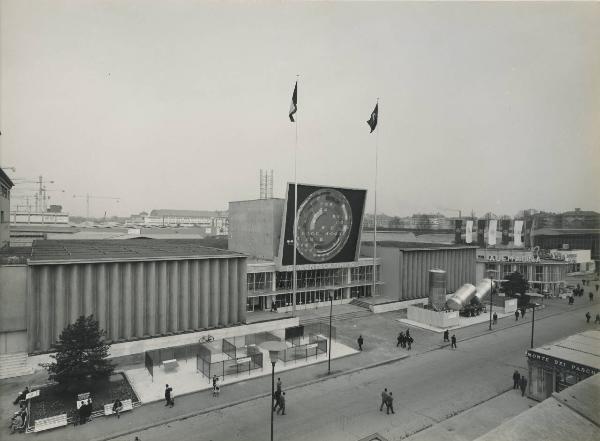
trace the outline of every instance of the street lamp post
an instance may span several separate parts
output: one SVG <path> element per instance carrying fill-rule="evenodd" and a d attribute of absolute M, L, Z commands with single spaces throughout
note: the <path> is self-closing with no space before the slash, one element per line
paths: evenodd
<path fill-rule="evenodd" d="M 534 341 L 534 333 L 535 313 L 535 309 L 537 305 L 534 301 L 532 304 L 531 302 L 532 308 L 532 320 L 531 337 L 530 348 L 533 349 Z M 533 293 L 532 293 L 527 294 L 531 297 L 536 297 L 543 298 L 543 294 Z"/>
<path fill-rule="evenodd" d="M 490 279 L 490 308 L 489 327 L 490 332 L 492 329 L 492 319 L 493 299 L 493 274 L 497 271 L 495 270 L 490 270 L 492 269 L 488 270 L 488 274 Z"/>
<path fill-rule="evenodd" d="M 273 423 L 274 405 L 273 401 L 274 397 L 274 379 L 275 365 L 277 361 L 279 352 L 286 349 L 287 345 L 283 342 L 279 341 L 268 341 L 261 344 L 261 348 L 269 352 L 269 355 L 272 366 L 272 387 L 270 401 L 270 412 L 271 416 L 270 421 L 270 440 L 273 441 Z"/>
<path fill-rule="evenodd" d="M 329 326 L 329 337 L 328 358 L 328 376 L 331 372 L 331 353 L 332 349 L 331 344 L 331 336 L 332 318 L 333 298 L 333 294 L 331 291 L 329 294 L 330 305 Z"/>

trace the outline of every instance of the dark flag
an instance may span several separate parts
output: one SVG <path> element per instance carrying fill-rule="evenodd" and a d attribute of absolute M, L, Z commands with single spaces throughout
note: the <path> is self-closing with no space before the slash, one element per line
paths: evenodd
<path fill-rule="evenodd" d="M 289 117 L 291 121 L 291 122 L 295 122 L 293 115 L 296 113 L 297 109 L 297 82 L 296 82 L 293 94 L 289 112 Z"/>
<path fill-rule="evenodd" d="M 377 103 L 372 113 L 370 118 L 367 122 L 371 129 L 371 133 L 374 131 L 377 125 L 378 111 L 378 103 Z"/>

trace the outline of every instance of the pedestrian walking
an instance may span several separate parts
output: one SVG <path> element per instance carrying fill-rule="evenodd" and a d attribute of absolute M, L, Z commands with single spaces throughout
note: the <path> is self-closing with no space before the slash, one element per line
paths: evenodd
<path fill-rule="evenodd" d="M 586 322 L 589 323 L 591 318 L 591 315 L 589 311 L 588 311 L 585 316 L 586 318 Z"/>
<path fill-rule="evenodd" d="M 450 341 L 449 338 L 449 331 L 447 330 L 445 330 L 443 336 L 443 340 L 444 342 L 448 342 Z"/>
<path fill-rule="evenodd" d="M 164 396 L 165 396 L 165 402 L 166 400 L 165 406 L 169 406 L 173 407 L 172 397 L 172 393 L 173 389 L 167 384 L 166 384 Z"/>
<path fill-rule="evenodd" d="M 401 348 L 405 348 L 406 346 L 406 337 L 402 331 L 400 334 L 401 341 L 400 344 L 401 344 Z"/>
<path fill-rule="evenodd" d="M 519 318 L 519 310 L 517 310 L 519 309 L 515 310 L 515 316 L 517 322 Z"/>
<path fill-rule="evenodd" d="M 388 398 L 388 392 L 386 387 L 381 393 L 381 400 L 380 411 L 382 411 L 384 405 L 386 405 Z"/>
<path fill-rule="evenodd" d="M 393 414 L 395 413 L 393 407 L 393 399 L 392 392 L 390 391 L 387 398 L 386 406 L 387 410 L 386 414 L 389 414 L 391 409 L 391 411 L 392 415 Z"/>
<path fill-rule="evenodd" d="M 513 374 L 513 390 L 516 389 L 518 389 L 520 384 L 520 372 L 519 374 L 518 370 L 515 370 Z"/>
<path fill-rule="evenodd" d="M 213 375 L 212 381 L 213 387 L 213 389 L 216 388 L 219 380 L 219 377 L 217 375 Z"/>
<path fill-rule="evenodd" d="M 528 383 L 527 379 L 524 374 L 520 379 L 520 387 L 522 394 L 523 397 L 524 395 L 526 390 L 527 384 Z"/>
<path fill-rule="evenodd" d="M 279 376 L 277 382 L 276 387 L 277 391 L 282 392 L 282 382 Z"/>
<path fill-rule="evenodd" d="M 408 328 L 405 334 L 407 339 L 410 337 L 410 331 Z"/>
<path fill-rule="evenodd" d="M 590 291 L 589 294 L 589 300 L 591 304 L 593 301 L 593 296 L 594 298 L 593 292 Z"/>
<path fill-rule="evenodd" d="M 493 315 L 493 324 L 497 324 L 498 317 L 496 312 L 494 312 Z"/>
<path fill-rule="evenodd" d="M 456 339 L 456 337 L 454 333 L 451 338 L 451 348 L 457 348 Z"/>
<path fill-rule="evenodd" d="M 401 345 L 401 341 L 402 339 L 401 337 L 402 333 L 399 333 L 397 337 L 397 347 Z"/>
<path fill-rule="evenodd" d="M 596 314 L 595 320 L 595 324 L 600 324 L 600 313 Z"/>
<path fill-rule="evenodd" d="M 411 350 L 411 346 L 414 340 L 412 337 L 413 336 L 408 336 L 407 339 L 408 350 Z"/>
<path fill-rule="evenodd" d="M 521 308 L 521 318 L 523 318 L 524 319 L 526 311 L 526 307 L 522 307 L 524 308 Z"/>
<path fill-rule="evenodd" d="M 285 392 L 282 392 L 282 393 L 279 399 L 277 414 L 278 414 L 281 412 L 282 415 L 285 415 Z"/>
<path fill-rule="evenodd" d="M 359 345 L 359 349 L 360 351 L 364 350 L 362 348 L 364 341 L 362 335 L 359 335 L 358 340 L 357 338 L 358 347 Z"/>

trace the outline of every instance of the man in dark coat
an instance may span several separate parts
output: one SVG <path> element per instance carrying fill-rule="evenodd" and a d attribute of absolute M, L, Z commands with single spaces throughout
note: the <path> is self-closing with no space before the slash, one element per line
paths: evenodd
<path fill-rule="evenodd" d="M 519 309 L 515 310 L 515 316 L 517 322 L 519 318 L 519 310 L 517 310 Z"/>
<path fill-rule="evenodd" d="M 445 330 L 443 336 L 444 342 L 448 342 L 450 341 L 449 338 L 449 331 L 447 330 Z"/>
<path fill-rule="evenodd" d="M 589 323 L 590 322 L 591 316 L 590 312 L 588 311 L 585 316 L 586 318 L 587 323 Z"/>
<path fill-rule="evenodd" d="M 359 345 L 359 349 L 360 351 L 364 350 L 362 348 L 364 341 L 362 335 L 359 335 L 358 340 L 357 338 L 358 347 Z"/>
<path fill-rule="evenodd" d="M 494 312 L 493 315 L 493 324 L 497 324 L 498 316 L 496 312 Z"/>
<path fill-rule="evenodd" d="M 527 378 L 523 375 L 520 380 L 520 387 L 523 397 L 525 394 L 525 393 L 527 386 L 527 382 L 528 384 Z"/>
<path fill-rule="evenodd" d="M 381 393 L 381 400 L 380 411 L 382 411 L 384 405 L 387 405 L 388 396 L 388 392 L 386 387 Z"/>
<path fill-rule="evenodd" d="M 165 392 L 165 398 L 166 402 L 165 406 L 169 406 L 173 407 L 174 403 L 172 402 L 171 393 L 173 389 L 167 384 L 166 383 Z"/>
<path fill-rule="evenodd" d="M 457 348 L 456 341 L 456 337 L 454 333 L 451 338 L 451 348 Z"/>
<path fill-rule="evenodd" d="M 387 413 L 385 414 L 389 414 L 391 409 L 392 414 L 394 414 L 395 413 L 393 407 L 393 398 L 391 390 L 388 395 L 387 402 L 386 401 Z"/>
<path fill-rule="evenodd" d="M 277 415 L 278 414 L 281 412 L 282 415 L 285 415 L 285 392 L 282 392 L 282 393 L 279 399 L 279 404 L 278 402 L 279 407 L 277 411 Z"/>
<path fill-rule="evenodd" d="M 520 385 L 520 372 L 519 374 L 518 370 L 515 370 L 513 374 L 513 390 L 516 389 L 518 389 Z"/>

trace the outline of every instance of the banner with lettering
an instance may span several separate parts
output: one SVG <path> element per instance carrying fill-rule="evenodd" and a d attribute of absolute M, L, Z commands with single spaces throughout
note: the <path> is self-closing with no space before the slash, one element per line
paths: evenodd
<path fill-rule="evenodd" d="M 497 220 L 491 220 L 489 221 L 488 234 L 488 245 L 496 245 L 497 224 Z"/>
<path fill-rule="evenodd" d="M 465 240 L 467 244 L 473 243 L 472 242 L 473 224 L 473 220 L 467 220 L 466 225 L 466 229 Z"/>
<path fill-rule="evenodd" d="M 514 245 L 515 247 L 519 247 L 523 246 L 522 239 L 523 220 L 515 220 L 514 223 Z"/>

